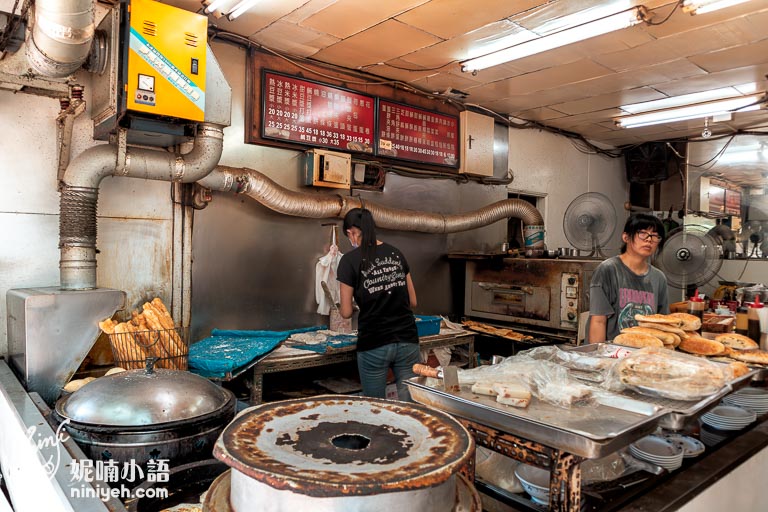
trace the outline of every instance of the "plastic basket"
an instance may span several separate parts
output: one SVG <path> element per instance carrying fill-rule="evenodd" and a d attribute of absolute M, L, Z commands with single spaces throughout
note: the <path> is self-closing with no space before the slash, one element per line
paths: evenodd
<path fill-rule="evenodd" d="M 176 370 L 187 370 L 189 351 L 185 330 L 180 327 L 172 329 L 139 331 L 109 334 L 110 341 L 115 365 L 127 369 L 140 369 L 145 367 L 148 358 L 156 358 L 155 367 Z"/>
<path fill-rule="evenodd" d="M 439 334 L 442 318 L 439 316 L 432 316 L 414 315 L 416 320 L 416 324 L 419 337 L 435 335 Z"/>

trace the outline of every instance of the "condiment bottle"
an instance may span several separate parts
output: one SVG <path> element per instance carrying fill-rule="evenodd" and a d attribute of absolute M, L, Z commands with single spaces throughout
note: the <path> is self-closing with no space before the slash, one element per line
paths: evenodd
<path fill-rule="evenodd" d="M 694 315 L 703 320 L 703 314 L 706 308 L 706 304 L 703 298 L 699 296 L 697 289 L 695 293 L 688 301 L 688 313 Z"/>
<path fill-rule="evenodd" d="M 755 301 L 749 305 L 747 316 L 748 321 L 747 336 L 757 343 L 760 344 L 760 320 L 759 316 L 760 314 L 759 310 L 763 308 L 763 305 L 760 301 L 760 295 L 755 295 Z"/>
<path fill-rule="evenodd" d="M 742 306 L 737 308 L 736 313 L 736 324 L 735 329 L 736 333 L 741 335 L 748 336 L 748 313 L 746 307 Z"/>

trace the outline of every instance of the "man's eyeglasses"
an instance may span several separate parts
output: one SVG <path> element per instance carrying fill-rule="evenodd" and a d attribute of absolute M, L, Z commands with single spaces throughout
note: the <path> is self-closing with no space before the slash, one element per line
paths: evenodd
<path fill-rule="evenodd" d="M 638 231 L 636 234 L 639 239 L 643 241 L 651 240 L 652 242 L 657 243 L 661 241 L 662 237 L 661 235 L 655 233 L 651 233 L 644 231 Z"/>

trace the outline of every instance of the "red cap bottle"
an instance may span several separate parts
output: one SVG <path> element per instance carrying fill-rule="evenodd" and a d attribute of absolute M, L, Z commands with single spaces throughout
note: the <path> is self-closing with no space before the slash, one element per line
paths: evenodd
<path fill-rule="evenodd" d="M 749 304 L 747 316 L 748 321 L 747 336 L 759 344 L 761 335 L 760 330 L 760 320 L 758 311 L 764 307 L 760 300 L 760 296 L 756 294 L 754 302 Z"/>

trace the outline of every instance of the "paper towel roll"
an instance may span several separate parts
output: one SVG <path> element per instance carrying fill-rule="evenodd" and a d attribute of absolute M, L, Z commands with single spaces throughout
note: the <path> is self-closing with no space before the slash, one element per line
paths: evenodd
<path fill-rule="evenodd" d="M 758 309 L 758 314 L 760 322 L 760 329 L 761 333 L 760 340 L 760 349 L 768 351 L 768 308 L 764 308 Z"/>

